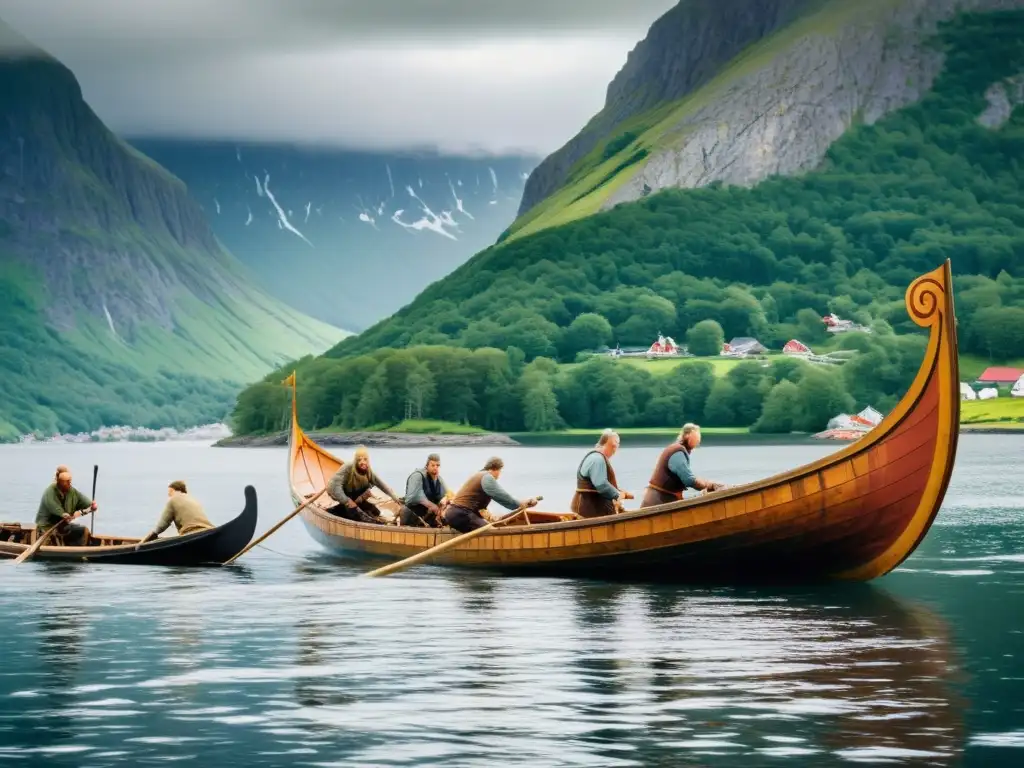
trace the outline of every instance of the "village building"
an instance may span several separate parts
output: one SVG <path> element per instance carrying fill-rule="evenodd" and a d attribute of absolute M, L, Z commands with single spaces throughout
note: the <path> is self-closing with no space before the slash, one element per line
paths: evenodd
<path fill-rule="evenodd" d="M 792 339 L 785 344 L 783 348 L 783 354 L 795 356 L 812 355 L 812 351 L 809 347 L 796 339 Z"/>
<path fill-rule="evenodd" d="M 976 385 L 983 385 L 995 387 L 1010 387 L 1016 384 L 1024 374 L 1024 370 L 1010 367 L 1002 367 L 996 366 L 987 368 L 975 382 Z"/>
<path fill-rule="evenodd" d="M 871 333 L 871 328 L 858 324 L 852 321 L 843 319 L 832 313 L 822 318 L 823 323 L 826 325 L 826 330 L 830 333 L 840 333 L 856 331 L 858 332 Z"/>
<path fill-rule="evenodd" d="M 646 352 L 648 358 L 681 356 L 682 352 L 672 337 L 667 337 L 659 334 L 658 338 Z"/>
<path fill-rule="evenodd" d="M 768 349 L 755 339 L 750 337 L 736 337 L 723 346 L 722 355 L 730 356 L 743 357 L 762 355 L 768 352 Z"/>
<path fill-rule="evenodd" d="M 971 400 L 969 401 L 977 400 L 977 394 L 968 382 L 960 382 L 960 395 L 962 400 Z"/>
<path fill-rule="evenodd" d="M 1015 383 L 1011 389 L 1010 393 L 1012 397 L 1024 397 L 1024 373 Z"/>

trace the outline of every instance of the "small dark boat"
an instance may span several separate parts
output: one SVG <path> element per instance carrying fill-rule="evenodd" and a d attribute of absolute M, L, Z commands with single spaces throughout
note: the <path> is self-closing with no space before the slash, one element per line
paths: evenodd
<path fill-rule="evenodd" d="M 253 486 L 245 486 L 245 508 L 236 518 L 218 527 L 181 536 L 170 536 L 152 540 L 135 549 L 142 539 L 92 534 L 86 546 L 43 546 L 32 556 L 32 560 L 46 560 L 148 565 L 192 566 L 221 564 L 230 559 L 248 545 L 255 531 L 258 513 L 256 492 Z M 35 542 L 38 533 L 35 526 L 0 523 L 0 558 L 16 558 Z"/>

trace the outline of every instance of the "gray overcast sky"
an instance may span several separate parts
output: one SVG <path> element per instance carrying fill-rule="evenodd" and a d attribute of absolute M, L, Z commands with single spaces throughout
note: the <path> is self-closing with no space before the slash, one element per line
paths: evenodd
<path fill-rule="evenodd" d="M 677 3 L 673 0 L 0 0 L 0 18 L 74 69 L 89 103 L 114 131 L 127 135 L 177 135 L 220 138 L 314 141 L 369 148 L 437 147 L 443 151 L 552 151 L 577 132 L 603 104 L 606 86 L 654 20 Z"/>

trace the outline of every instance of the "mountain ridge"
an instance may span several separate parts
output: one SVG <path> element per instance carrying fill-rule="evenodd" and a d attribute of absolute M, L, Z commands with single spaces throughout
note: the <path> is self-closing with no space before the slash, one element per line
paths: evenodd
<path fill-rule="evenodd" d="M 377 152 L 346 150 L 316 145 L 129 137 L 125 140 L 172 171 L 187 184 L 191 196 L 199 202 L 218 238 L 245 263 L 266 291 L 306 313 L 349 330 L 360 330 L 402 307 L 426 285 L 450 272 L 493 241 L 513 219 L 526 174 L 536 163 L 536 158 L 511 156 L 477 158 L 426 152 Z M 313 289 L 326 279 L 337 281 L 330 298 Z M 349 290 L 355 284 L 372 290 Z M 269 183 L 273 201 L 264 187 Z"/>
<path fill-rule="evenodd" d="M 658 83 L 666 67 L 641 63 L 673 60 L 674 49 L 665 42 L 693 33 L 680 22 L 701 11 L 715 21 L 735 16 L 737 1 L 684 0 L 651 26 L 665 33 L 644 39 L 612 84 L 605 108 L 573 140 L 542 162 L 529 181 L 519 216 L 505 236 L 512 239 L 635 200 L 662 189 L 699 187 L 716 182 L 749 186 L 777 174 L 796 175 L 816 168 L 824 159 L 829 146 L 858 122 L 868 124 L 923 97 L 942 68 L 942 54 L 925 43 L 939 23 L 959 12 L 975 10 L 987 12 L 1024 7 L 1022 0 L 867 0 L 856 4 L 835 0 L 784 3 L 774 0 L 758 7 L 774 24 L 763 24 L 763 34 L 726 63 L 717 62 L 713 77 L 704 71 L 691 87 L 645 86 L 644 77 Z M 628 85 L 629 92 L 647 95 L 621 121 L 609 118 L 613 96 Z"/>
<path fill-rule="evenodd" d="M 0 286 L 6 300 L 0 310 L 0 392 L 9 396 L 0 406 L 0 432 L 80 429 L 128 423 L 139 426 L 189 426 L 222 418 L 230 402 L 230 392 L 287 360 L 323 350 L 346 333 L 291 309 L 252 286 L 246 270 L 220 243 L 182 181 L 111 134 L 84 100 L 77 80 L 69 68 L 0 24 Z M 168 378 L 205 392 L 191 416 L 169 404 L 166 411 L 151 407 L 156 396 L 150 383 Z M 113 393 L 113 381 L 134 378 L 139 385 L 130 395 Z M 59 384 L 70 376 L 79 382 L 75 397 L 61 398 Z M 70 342 L 81 357 L 78 364 L 58 350 Z M 95 408 L 78 397 L 92 392 Z M 175 423 L 159 423 L 162 412 Z"/>

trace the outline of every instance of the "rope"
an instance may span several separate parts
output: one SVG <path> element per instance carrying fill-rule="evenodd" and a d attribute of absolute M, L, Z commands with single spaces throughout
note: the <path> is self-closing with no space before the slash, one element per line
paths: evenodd
<path fill-rule="evenodd" d="M 304 560 L 305 557 L 280 552 L 272 549 L 262 544 L 258 544 L 257 547 L 276 555 L 289 559 L 298 560 Z"/>

